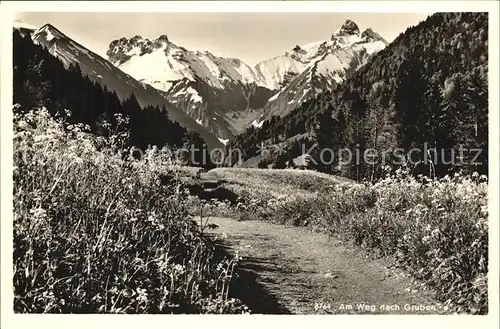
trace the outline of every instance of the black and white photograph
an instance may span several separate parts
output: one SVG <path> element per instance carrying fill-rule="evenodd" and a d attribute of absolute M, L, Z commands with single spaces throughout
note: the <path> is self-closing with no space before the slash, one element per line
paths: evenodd
<path fill-rule="evenodd" d="M 240 10 L 228 11 L 224 1 L 185 2 L 179 11 L 168 1 L 144 2 L 143 10 L 116 10 L 127 4 L 117 0 L 107 11 L 91 4 L 79 11 L 52 2 L 42 10 L 5 4 L 11 13 L 2 23 L 2 58 L 2 108 L 2 313 L 96 315 L 153 315 L 248 315 L 250 319 L 229 318 L 236 323 L 253 321 L 255 315 L 331 315 L 327 323 L 336 323 L 337 315 L 410 315 L 427 316 L 466 315 L 478 320 L 498 321 L 498 206 L 491 188 L 498 188 L 498 121 L 498 82 L 498 5 L 486 0 L 465 5 L 433 7 L 432 1 L 422 1 L 412 10 L 394 11 L 389 1 L 364 11 L 357 1 L 337 3 L 335 9 L 310 11 L 335 1 L 306 1 L 226 2 Z M 324 326 L 313 317 L 310 327 Z M 350 317 L 342 317 L 342 326 L 349 326 Z"/>

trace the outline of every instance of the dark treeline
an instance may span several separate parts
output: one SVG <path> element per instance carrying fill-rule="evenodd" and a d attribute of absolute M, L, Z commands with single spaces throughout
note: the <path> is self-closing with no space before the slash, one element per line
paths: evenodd
<path fill-rule="evenodd" d="M 311 145 L 319 145 L 310 155 L 318 160 L 321 149 L 337 150 L 347 148 L 362 154 L 360 162 L 352 161 L 339 168 L 338 161 L 322 165 L 319 160 L 315 169 L 326 172 L 335 172 L 358 180 L 379 178 L 382 174 L 382 163 L 393 169 L 399 167 L 401 156 L 413 149 L 431 149 L 436 175 L 440 176 L 458 169 L 488 174 L 488 13 L 439 13 L 431 16 L 417 26 L 409 28 L 332 93 L 324 93 L 305 103 L 283 118 L 274 117 L 264 123 L 260 129 L 252 127 L 229 142 L 228 148 L 241 148 L 246 159 L 258 154 L 258 146 L 261 142 L 272 144 L 303 134 L 302 138 L 288 143 L 286 153 L 263 160 L 265 166 L 270 163 L 279 168 L 289 160 L 302 154 L 304 144 L 307 151 Z M 366 149 L 377 150 L 376 163 L 364 161 L 363 155 Z M 418 151 L 405 159 L 413 164 L 421 157 Z M 404 152 L 393 152 L 400 147 Z M 460 147 L 464 150 L 460 160 Z"/>
<path fill-rule="evenodd" d="M 160 148 L 167 146 L 175 149 L 184 148 L 191 149 L 191 145 L 200 150 L 195 156 L 195 161 L 201 162 L 202 152 L 205 142 L 197 133 L 188 131 L 177 123 L 169 119 L 167 109 L 153 106 L 141 108 L 134 94 L 122 102 L 114 91 L 110 91 L 107 87 L 93 81 L 83 74 L 79 66 L 71 64 L 67 69 L 63 63 L 42 47 L 33 43 L 29 37 L 23 37 L 19 30 L 14 30 L 13 41 L 13 102 L 21 105 L 19 110 L 24 111 L 45 106 L 52 115 L 65 115 L 66 110 L 72 113 L 67 120 L 71 123 L 81 123 L 89 125 L 93 133 L 105 136 L 117 132 L 121 129 L 126 129 L 129 133 L 129 142 L 124 147 L 134 146 L 144 150 L 150 146 L 155 145 Z M 128 118 L 128 124 L 124 125 L 117 117 Z"/>

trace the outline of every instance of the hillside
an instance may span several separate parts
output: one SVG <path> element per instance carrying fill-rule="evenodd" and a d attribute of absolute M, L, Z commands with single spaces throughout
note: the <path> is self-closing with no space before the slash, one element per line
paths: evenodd
<path fill-rule="evenodd" d="M 382 161 L 395 168 L 404 163 L 402 156 L 395 160 L 394 151 L 399 147 L 405 152 L 413 148 L 423 149 L 425 142 L 428 148 L 434 148 L 448 159 L 453 155 L 450 150 L 463 146 L 470 149 L 482 149 L 481 153 L 473 164 L 473 153 L 468 154 L 469 164 L 465 165 L 455 162 L 455 166 L 442 162 L 436 163 L 436 173 L 441 176 L 457 167 L 487 173 L 488 163 L 488 94 L 487 89 L 488 59 L 488 15 L 483 13 L 439 13 L 431 16 L 417 26 L 409 28 L 387 47 L 372 57 L 370 61 L 332 92 L 323 93 L 299 107 L 283 118 L 274 117 L 262 123 L 260 128 L 252 127 L 229 142 L 226 147 L 242 149 L 245 161 L 258 156 L 263 164 L 283 168 L 286 162 L 300 155 L 312 145 L 319 145 L 310 155 L 318 160 L 320 149 L 325 148 L 337 151 L 343 148 L 361 152 L 369 148 L 375 149 L 380 155 L 382 151 L 389 151 L 387 156 L 378 158 L 377 164 L 368 163 L 363 159 L 358 163 L 350 163 L 339 166 L 339 157 L 327 164 L 318 164 L 316 169 L 327 172 L 336 172 L 355 179 L 372 179 L 382 176 Z M 281 144 L 280 149 L 285 152 L 265 157 L 260 154 L 257 145 L 262 144 L 273 145 Z M 406 158 L 406 162 L 415 163 L 417 159 Z M 298 135 L 305 136 L 299 140 L 290 138 Z"/>

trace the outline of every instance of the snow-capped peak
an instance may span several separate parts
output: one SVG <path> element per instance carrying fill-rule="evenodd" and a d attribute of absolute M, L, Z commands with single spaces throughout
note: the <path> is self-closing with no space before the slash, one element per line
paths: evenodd
<path fill-rule="evenodd" d="M 270 98 L 263 110 L 264 116 L 259 120 L 266 120 L 275 115 L 285 115 L 305 101 L 315 97 L 320 93 L 334 90 L 336 86 L 346 80 L 353 73 L 367 62 L 371 55 L 383 49 L 388 44 L 381 36 L 368 27 L 362 34 L 356 22 L 347 19 L 332 35 L 329 40 L 311 42 L 302 46 L 296 45 L 292 51 L 268 61 L 257 64 L 256 70 L 266 85 L 280 91 Z M 260 122 L 254 121 L 252 125 L 257 126 Z"/>
<path fill-rule="evenodd" d="M 38 27 L 27 23 L 20 20 L 15 20 L 13 23 L 13 27 L 17 29 L 21 29 L 36 30 L 38 29 Z"/>
<path fill-rule="evenodd" d="M 131 38 L 127 38 L 123 37 L 119 39 L 112 41 L 109 46 L 106 54 L 111 62 L 116 65 L 119 65 L 127 61 L 131 58 L 136 55 L 140 56 L 151 53 L 156 50 L 162 48 L 166 49 L 170 43 L 167 35 L 163 34 L 154 40 L 150 40 L 137 35 Z"/>
<path fill-rule="evenodd" d="M 38 42 L 42 41 L 39 39 L 43 38 L 46 41 L 51 41 L 54 39 L 63 39 L 67 38 L 63 33 L 56 28 L 50 24 L 46 24 L 34 32 L 32 39 Z"/>
<path fill-rule="evenodd" d="M 154 40 L 151 40 L 137 36 L 129 39 L 123 38 L 112 41 L 106 54 L 111 62 L 122 70 L 136 78 L 150 84 L 159 89 L 166 91 L 172 86 L 172 82 L 187 79 L 193 82 L 201 80 L 212 88 L 223 89 L 229 84 L 250 83 L 255 81 L 254 73 L 251 67 L 238 59 L 219 57 L 208 51 L 189 50 L 170 41 L 165 34 Z"/>
<path fill-rule="evenodd" d="M 358 26 L 353 20 L 346 20 L 332 35 L 330 40 L 324 40 L 308 43 L 302 46 L 297 45 L 289 52 L 269 60 L 258 63 L 255 67 L 257 79 L 257 83 L 270 89 L 279 90 L 301 72 L 307 68 L 314 65 L 319 61 L 324 60 L 328 54 L 333 54 L 339 51 L 352 48 L 355 52 L 365 48 L 368 53 L 373 53 L 384 47 L 387 43 L 382 37 L 370 28 L 366 30 L 361 34 Z"/>
<path fill-rule="evenodd" d="M 354 35 L 359 36 L 360 32 L 360 30 L 358 26 L 354 21 L 347 19 L 344 23 L 332 36 L 333 41 L 334 37 L 341 36 L 345 36 Z"/>

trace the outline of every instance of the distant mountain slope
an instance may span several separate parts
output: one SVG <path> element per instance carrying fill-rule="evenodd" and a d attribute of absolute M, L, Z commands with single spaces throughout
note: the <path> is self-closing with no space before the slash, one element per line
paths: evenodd
<path fill-rule="evenodd" d="M 208 146 L 212 148 L 221 146 L 222 144 L 218 139 L 195 121 L 169 102 L 159 91 L 147 84 L 138 82 L 132 77 L 117 68 L 109 62 L 68 37 L 60 31 L 50 24 L 47 24 L 32 33 L 31 37 L 34 42 L 47 48 L 49 52 L 62 61 L 67 68 L 72 64 L 79 64 L 80 68 L 91 80 L 96 81 L 105 86 L 110 90 L 115 91 L 119 98 L 123 100 L 128 98 L 133 92 L 142 108 L 149 105 L 155 106 L 164 107 L 171 119 L 189 130 L 197 132 L 206 142 Z"/>
<path fill-rule="evenodd" d="M 464 160 L 469 160 L 468 164 L 460 164 L 456 157 L 453 164 L 443 163 L 442 158 L 436 164 L 436 173 L 441 175 L 459 168 L 487 173 L 488 165 L 488 15 L 484 13 L 436 13 L 414 27 L 409 28 L 387 47 L 376 54 L 341 85 L 332 92 L 325 92 L 307 101 L 283 118 L 275 117 L 260 123 L 261 128 L 252 127 L 228 143 L 228 148 L 240 148 L 246 158 L 255 162 L 257 156 L 264 164 L 283 166 L 286 162 L 302 154 L 302 144 L 308 150 L 311 145 L 317 144 L 318 148 L 311 152 L 312 159 L 317 159 L 322 148 L 337 150 L 344 148 L 362 152 L 369 148 L 375 149 L 380 156 L 376 164 L 368 163 L 363 158 L 357 163 L 351 162 L 339 168 L 337 158 L 329 164 L 318 163 L 317 169 L 329 172 L 336 170 L 354 179 L 373 179 L 382 175 L 382 151 L 388 151 L 389 155 L 384 158 L 385 164 L 397 168 L 392 151 L 398 147 L 407 151 L 413 148 L 422 149 L 425 143 L 450 158 L 452 149 L 458 150 L 461 144 L 469 149 L 482 149 L 481 153 L 476 160 L 482 164 L 470 164 L 475 154 L 466 154 Z M 257 146 L 261 143 L 278 146 L 281 153 L 263 157 Z M 299 141 L 293 136 L 303 136 Z"/>

